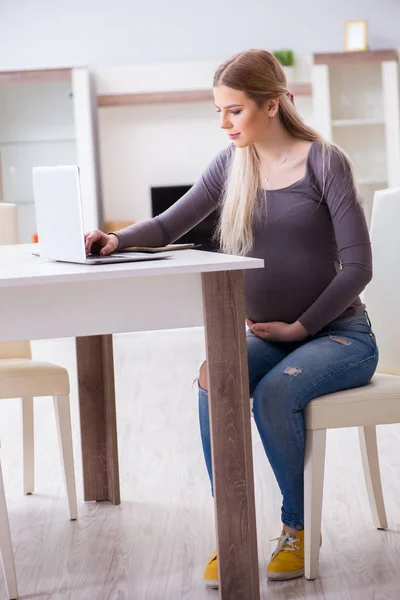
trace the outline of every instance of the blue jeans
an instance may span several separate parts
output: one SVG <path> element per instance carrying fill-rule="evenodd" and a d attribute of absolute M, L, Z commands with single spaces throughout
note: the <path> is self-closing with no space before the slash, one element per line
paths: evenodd
<path fill-rule="evenodd" d="M 304 408 L 314 398 L 330 393 L 366 385 L 371 379 L 378 364 L 378 351 L 367 313 L 358 316 L 341 318 L 330 323 L 314 336 L 310 336 L 301 342 L 285 343 L 273 343 L 262 340 L 248 330 L 247 341 L 250 393 L 253 398 L 253 415 L 266 453 L 280 488 L 283 497 L 282 512 L 282 521 L 284 525 L 300 530 L 304 527 L 303 473 L 305 444 Z M 208 393 L 199 386 L 199 412 L 201 436 L 206 465 L 212 485 L 212 472 L 208 397 Z"/>

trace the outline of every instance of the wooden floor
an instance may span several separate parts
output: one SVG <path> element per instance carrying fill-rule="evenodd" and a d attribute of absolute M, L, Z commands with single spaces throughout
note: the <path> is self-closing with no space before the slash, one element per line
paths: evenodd
<path fill-rule="evenodd" d="M 70 369 L 72 388 L 71 399 L 78 489 L 79 519 L 75 524 L 68 521 L 51 398 L 37 399 L 35 420 L 37 448 L 36 494 L 25 498 L 22 494 L 22 458 L 20 404 L 16 399 L 0 401 L 0 422 L 1 454 L 21 598 L 63 600 L 207 600 L 218 598 L 218 593 L 205 589 L 202 579 L 204 566 L 214 548 L 213 509 L 198 431 L 196 385 L 192 383 L 205 353 L 202 329 L 185 330 L 121 335 L 115 337 L 115 361 L 122 504 L 117 507 L 107 503 L 84 503 L 82 497 L 81 464 L 73 339 L 35 342 L 33 348 L 35 358 L 56 361 Z M 280 533 L 280 496 L 255 428 L 253 432 L 260 572 L 263 599 L 278 600 L 400 600 L 400 426 L 385 426 L 378 430 L 383 483 L 390 529 L 384 533 L 373 529 L 368 509 L 355 430 L 341 430 L 328 433 L 327 463 L 320 571 L 320 579 L 312 583 L 302 579 L 285 583 L 268 583 L 265 574 L 265 567 L 274 544 L 269 541 Z M 0 599 L 5 598 L 4 580 L 0 574 Z"/>

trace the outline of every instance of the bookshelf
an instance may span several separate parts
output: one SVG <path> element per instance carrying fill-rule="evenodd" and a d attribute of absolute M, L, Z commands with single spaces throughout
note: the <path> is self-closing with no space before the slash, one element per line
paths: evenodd
<path fill-rule="evenodd" d="M 313 58 L 313 108 L 315 128 L 327 139 L 341 146 L 349 155 L 353 162 L 364 205 L 367 220 L 370 221 L 373 197 L 376 190 L 400 186 L 400 132 L 399 109 L 399 67 L 397 50 L 385 50 L 345 53 L 315 54 Z"/>
<path fill-rule="evenodd" d="M 32 167 L 71 164 L 79 164 L 81 172 L 83 217 L 86 229 L 97 227 L 101 219 L 100 193 L 97 154 L 97 148 L 95 144 L 97 123 L 96 100 L 91 88 L 90 72 L 84 67 L 17 70 L 0 70 L 0 202 L 17 203 L 21 243 L 29 243 L 37 230 L 36 225 L 32 178 Z"/>

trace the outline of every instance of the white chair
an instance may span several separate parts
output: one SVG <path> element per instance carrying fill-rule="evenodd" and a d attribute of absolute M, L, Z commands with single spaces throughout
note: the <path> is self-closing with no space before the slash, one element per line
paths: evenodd
<path fill-rule="evenodd" d="M 19 243 L 18 224 L 18 217 L 17 206 L 14 204 L 0 203 L 1 216 L 0 221 L 0 245 L 13 245 Z"/>
<path fill-rule="evenodd" d="M 33 398 L 39 396 L 53 396 L 58 435 L 68 499 L 69 515 L 70 520 L 77 520 L 77 507 L 69 397 L 69 379 L 67 369 L 48 363 L 32 360 L 30 343 L 26 341 L 0 343 L 0 399 L 9 398 L 22 398 L 23 434 L 23 485 L 25 494 L 32 494 L 34 490 L 34 421 Z M 17 597 L 17 588 L 6 504 L 0 466 L 0 549 L 9 599 Z M 7 232 L 6 243 L 18 243 L 18 233 L 17 206 L 8 204 L 0 204 L 0 234 Z M 12 237 L 9 232 L 15 232 Z M 0 236 L 0 246 L 3 241 Z"/>
<path fill-rule="evenodd" d="M 4 577 L 7 590 L 7 596 L 9 600 L 13 600 L 18 598 L 18 593 L 15 569 L 9 523 L 6 501 L 4 490 L 2 471 L 0 461 L 0 548 L 4 574 Z"/>
<path fill-rule="evenodd" d="M 400 423 L 400 332 L 398 312 L 400 301 L 400 239 L 398 233 L 398 224 L 400 220 L 400 188 L 392 190 L 384 190 L 375 194 L 370 232 L 373 252 L 374 275 L 363 296 L 376 336 L 380 354 L 378 369 L 370 384 L 359 388 L 326 395 L 312 401 L 305 410 L 306 437 L 306 451 L 304 472 L 305 486 L 304 496 L 305 510 L 305 577 L 314 580 L 318 574 L 326 436 L 326 429 L 358 426 L 363 467 L 367 490 L 374 526 L 381 530 L 387 528 L 387 522 L 381 484 L 376 435 L 376 424 Z"/>

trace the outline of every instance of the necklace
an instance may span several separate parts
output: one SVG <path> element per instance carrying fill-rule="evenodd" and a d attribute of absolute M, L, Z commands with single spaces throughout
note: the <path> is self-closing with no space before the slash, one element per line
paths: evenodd
<path fill-rule="evenodd" d="M 288 156 L 286 155 L 279 164 L 279 167 L 287 161 Z M 268 173 L 266 177 L 263 177 L 264 182 L 269 182 L 269 176 Z"/>
<path fill-rule="evenodd" d="M 294 144 L 295 143 L 292 143 L 287 152 L 280 162 L 278 164 L 278 168 L 280 168 L 283 164 L 287 162 L 289 156 L 293 148 Z M 262 173 L 262 178 L 264 182 L 265 183 L 269 183 L 270 177 L 270 176 L 267 172 L 265 177 Z"/>

